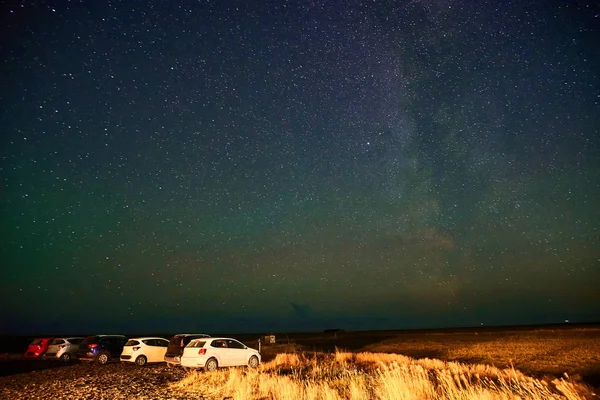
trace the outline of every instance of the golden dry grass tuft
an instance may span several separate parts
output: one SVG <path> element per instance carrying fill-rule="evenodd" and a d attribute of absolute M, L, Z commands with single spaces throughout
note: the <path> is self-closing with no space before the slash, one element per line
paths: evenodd
<path fill-rule="evenodd" d="M 502 369 L 487 365 L 448 362 L 435 359 L 414 359 L 403 355 L 365 352 L 355 353 L 338 351 L 334 353 L 290 353 L 278 354 L 271 361 L 261 364 L 257 370 L 242 368 L 224 369 L 209 373 L 193 371 L 180 381 L 172 384 L 174 389 L 195 392 L 211 398 L 278 400 L 393 400 L 466 399 L 473 400 L 546 400 L 550 399 L 581 400 L 591 396 L 589 388 L 566 377 L 554 379 L 548 382 L 528 376 L 513 368 Z"/>

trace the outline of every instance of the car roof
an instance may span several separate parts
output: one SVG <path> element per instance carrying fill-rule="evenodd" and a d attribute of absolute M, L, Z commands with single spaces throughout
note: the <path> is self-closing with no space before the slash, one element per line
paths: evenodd
<path fill-rule="evenodd" d="M 161 337 L 134 337 L 136 338 L 131 338 L 128 340 L 143 340 L 154 339 L 158 339 L 167 341 L 169 340 Z"/>
<path fill-rule="evenodd" d="M 125 335 L 115 334 L 96 334 L 98 335 L 92 335 L 88 336 L 88 337 L 92 336 L 90 337 L 126 337 Z"/>
<path fill-rule="evenodd" d="M 210 335 L 203 333 L 182 333 L 184 334 L 179 334 L 173 335 L 179 337 L 186 336 L 201 335 L 205 335 L 207 338 L 211 336 Z"/>

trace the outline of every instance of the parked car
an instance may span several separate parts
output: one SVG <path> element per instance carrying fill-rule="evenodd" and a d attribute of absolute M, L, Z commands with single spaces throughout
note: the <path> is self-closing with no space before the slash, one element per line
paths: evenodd
<path fill-rule="evenodd" d="M 167 339 L 156 337 L 143 337 L 141 338 L 137 338 L 129 339 L 125 345 L 121 354 L 120 359 L 123 362 L 135 362 L 137 365 L 142 366 L 148 363 L 164 362 L 169 342 Z"/>
<path fill-rule="evenodd" d="M 185 348 L 181 360 L 181 367 L 202 368 L 208 371 L 213 371 L 219 367 L 242 366 L 246 365 L 256 369 L 261 361 L 261 355 L 257 350 L 248 347 L 242 343 L 234 339 L 228 338 L 204 338 L 191 341 Z"/>
<path fill-rule="evenodd" d="M 207 338 L 211 335 L 203 334 L 177 334 L 171 338 L 167 351 L 164 358 L 168 366 L 180 365 L 180 360 L 183 353 L 184 348 L 191 340 L 201 338 Z"/>
<path fill-rule="evenodd" d="M 46 353 L 51 342 L 54 338 L 35 338 L 29 345 L 27 349 L 25 354 L 25 358 L 30 359 L 39 359 Z"/>
<path fill-rule="evenodd" d="M 77 358 L 81 360 L 97 362 L 99 364 L 103 365 L 112 360 L 119 360 L 120 356 L 127 341 L 126 337 L 122 335 L 96 335 L 86 337 L 80 344 L 77 354 Z"/>
<path fill-rule="evenodd" d="M 67 337 L 65 338 L 56 338 L 51 342 L 45 355 L 45 359 L 58 359 L 64 362 L 68 362 L 75 358 L 79 348 L 79 344 L 85 339 L 82 337 Z"/>

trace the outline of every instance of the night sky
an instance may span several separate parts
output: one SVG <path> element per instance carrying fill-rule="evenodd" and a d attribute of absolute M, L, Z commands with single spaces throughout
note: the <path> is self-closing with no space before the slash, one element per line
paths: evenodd
<path fill-rule="evenodd" d="M 399 0 L 135 1 L 12 1 L 1 5 L 0 119 L 1 333 L 235 332 L 430 328 L 600 321 L 600 7 L 596 1 Z"/>

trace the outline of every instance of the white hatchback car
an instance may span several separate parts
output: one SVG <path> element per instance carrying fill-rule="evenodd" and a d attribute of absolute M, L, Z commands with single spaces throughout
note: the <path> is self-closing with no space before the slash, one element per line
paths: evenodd
<path fill-rule="evenodd" d="M 142 366 L 148 363 L 164 362 L 164 358 L 169 342 L 166 338 L 155 337 L 130 338 L 123 348 L 120 358 L 121 361 L 126 362 L 135 362 L 138 366 Z"/>
<path fill-rule="evenodd" d="M 181 367 L 198 368 L 203 368 L 208 371 L 213 371 L 219 367 L 242 366 L 248 365 L 253 368 L 257 367 L 261 361 L 261 355 L 257 350 L 247 347 L 242 343 L 234 339 L 228 338 L 203 338 L 193 340 L 185 347 L 181 360 Z"/>
<path fill-rule="evenodd" d="M 52 340 L 45 355 L 45 359 L 58 359 L 64 362 L 68 362 L 75 358 L 79 348 L 79 344 L 86 338 L 82 337 L 67 337 L 65 338 L 56 338 Z"/>

